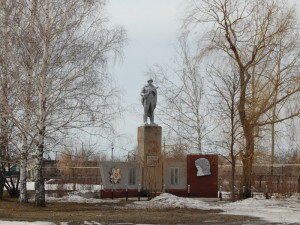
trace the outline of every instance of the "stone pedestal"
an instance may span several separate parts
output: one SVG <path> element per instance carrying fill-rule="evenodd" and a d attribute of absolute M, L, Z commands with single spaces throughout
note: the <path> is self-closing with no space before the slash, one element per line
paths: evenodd
<path fill-rule="evenodd" d="M 138 159 L 140 163 L 141 173 L 142 187 L 144 190 L 157 191 L 161 191 L 163 183 L 163 174 L 162 163 L 161 150 L 162 128 L 159 126 L 142 126 L 138 128 Z"/>

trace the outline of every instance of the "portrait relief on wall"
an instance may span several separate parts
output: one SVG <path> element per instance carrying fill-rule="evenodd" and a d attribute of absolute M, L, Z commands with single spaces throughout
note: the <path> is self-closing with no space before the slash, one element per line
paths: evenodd
<path fill-rule="evenodd" d="M 204 158 L 200 158 L 196 160 L 195 161 L 195 165 L 197 169 L 197 176 L 201 177 L 203 176 L 207 176 L 211 175 L 210 167 L 210 163 L 208 159 Z"/>

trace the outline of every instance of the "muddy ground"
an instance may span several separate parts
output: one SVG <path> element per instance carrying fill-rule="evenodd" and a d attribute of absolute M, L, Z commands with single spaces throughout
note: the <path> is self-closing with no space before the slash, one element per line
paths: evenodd
<path fill-rule="evenodd" d="M 220 224 L 224 225 L 237 224 L 272 224 L 253 217 L 219 214 L 220 210 L 177 209 L 137 209 L 127 208 L 126 205 L 133 202 L 124 200 L 117 203 L 99 203 L 95 204 L 60 202 L 49 202 L 46 207 L 41 208 L 33 206 L 33 203 L 23 204 L 19 203 L 17 199 L 8 199 L 0 202 L 0 220 L 25 221 L 46 221 L 53 222 L 57 224 L 61 222 L 68 222 L 69 225 L 82 224 L 86 221 L 94 221 L 103 224 L 115 224 L 119 223 L 126 224 Z"/>

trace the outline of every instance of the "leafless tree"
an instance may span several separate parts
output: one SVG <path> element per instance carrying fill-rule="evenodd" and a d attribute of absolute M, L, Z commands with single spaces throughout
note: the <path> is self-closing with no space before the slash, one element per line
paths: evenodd
<path fill-rule="evenodd" d="M 236 190 L 235 183 L 236 164 L 238 156 L 239 156 L 243 147 L 243 138 L 241 134 L 241 126 L 240 121 L 238 115 L 238 111 L 237 107 L 238 103 L 239 87 L 239 79 L 238 74 L 236 70 L 230 61 L 229 61 L 225 67 L 223 64 L 217 66 L 215 65 L 211 66 L 208 72 L 208 76 L 212 79 L 210 79 L 212 94 L 211 93 L 212 102 L 216 102 L 212 106 L 212 111 L 214 115 L 214 121 L 218 121 L 219 133 L 218 138 L 214 135 L 213 145 L 216 145 L 217 148 L 221 148 L 222 150 L 221 154 L 224 155 L 225 159 L 231 164 L 231 180 L 230 184 L 231 190 L 231 200 L 235 201 Z M 213 132 L 215 134 L 218 132 Z"/>
<path fill-rule="evenodd" d="M 14 3 L 9 3 L 11 2 L 5 0 L 1 0 L 0 3 L 0 37 L 1 35 L 0 50 L 1 54 L 0 59 L 0 115 L 0 199 L 3 195 L 3 189 L 5 182 L 5 178 L 3 174 L 5 170 L 5 166 L 9 162 L 8 155 L 9 147 L 11 139 L 9 138 L 12 136 L 13 124 L 9 120 L 7 116 L 6 107 L 8 105 L 13 104 L 16 100 L 14 96 L 16 94 L 13 88 L 12 80 L 11 75 L 12 71 L 10 66 L 11 62 L 8 52 L 12 50 L 11 47 L 13 40 L 10 39 L 11 30 L 9 20 L 15 18 Z"/>
<path fill-rule="evenodd" d="M 62 176 L 62 183 L 89 184 L 94 184 L 97 179 L 97 176 L 99 176 L 99 169 L 96 167 L 99 167 L 99 160 L 94 160 L 97 155 L 95 151 L 91 145 L 82 145 L 81 148 L 72 147 L 66 148 L 61 152 L 59 160 L 56 165 Z"/>
<path fill-rule="evenodd" d="M 286 151 L 297 151 L 297 141 L 299 138 L 299 133 L 296 129 L 297 123 L 299 124 L 299 117 L 294 117 L 277 126 L 276 127 L 276 123 L 270 124 L 271 144 L 270 149 L 271 147 L 270 158 L 271 170 L 270 172 L 272 176 L 274 172 L 274 165 L 275 161 L 276 151 L 280 150 L 278 146 L 285 146 L 288 142 L 288 147 L 281 150 Z M 273 121 L 276 121 L 281 114 L 287 116 L 293 113 L 295 109 L 299 103 L 300 93 L 293 95 L 293 98 L 288 99 L 286 104 L 282 106 L 275 105 L 270 113 L 270 118 L 271 117 Z M 278 97 L 278 92 L 276 91 L 274 95 L 274 102 Z"/>
<path fill-rule="evenodd" d="M 32 96 L 33 88 L 33 82 L 31 74 L 27 73 L 23 68 L 22 60 L 24 56 L 21 49 L 19 40 L 27 24 L 22 22 L 23 16 L 22 17 L 23 10 L 22 1 L 13 1 L 1 0 L 1 10 L 0 17 L 2 26 L 1 31 L 2 43 L 1 41 L 2 54 L 1 67 L 6 70 L 1 74 L 6 76 L 6 80 L 2 79 L 1 84 L 7 87 L 6 90 L 1 93 L 3 115 L 4 120 L 13 124 L 14 128 L 18 128 L 10 131 L 14 131 L 13 138 L 9 140 L 10 144 L 19 152 L 19 156 L 21 175 L 20 202 L 27 202 L 26 181 L 26 168 L 28 155 L 33 138 L 30 138 L 30 132 L 33 133 L 32 129 L 35 125 L 31 123 L 31 119 L 30 110 L 34 105 Z M 22 126 L 15 121 L 22 121 L 23 128 Z M 8 94 L 7 89 L 11 92 L 10 97 Z"/>
<path fill-rule="evenodd" d="M 163 157 L 167 159 L 184 160 L 189 152 L 189 146 L 186 144 L 181 144 L 180 141 L 174 144 L 170 144 L 172 145 L 166 144 L 164 147 L 164 155 Z"/>
<path fill-rule="evenodd" d="M 154 67 L 149 71 L 149 75 L 154 76 L 157 81 L 160 85 L 159 88 L 159 92 L 163 99 L 158 109 L 159 118 L 162 124 L 166 125 L 170 131 L 182 140 L 189 144 L 190 147 L 200 153 L 202 153 L 202 146 L 204 137 L 208 131 L 207 124 L 205 123 L 204 118 L 207 114 L 203 106 L 202 108 L 204 92 L 203 80 L 201 76 L 199 65 L 200 58 L 193 55 L 190 49 L 186 35 L 183 35 L 179 41 L 180 48 L 178 59 L 175 59 L 175 66 L 170 67 L 166 66 L 158 65 Z"/>
<path fill-rule="evenodd" d="M 250 197 L 251 177 L 255 145 L 255 141 L 259 127 L 281 122 L 295 116 L 299 115 L 299 107 L 289 115 L 285 116 L 278 116 L 274 121 L 268 114 L 275 106 L 282 107 L 286 102 L 290 98 L 299 92 L 299 44 L 298 37 L 299 35 L 297 19 L 295 8 L 291 7 L 284 1 L 278 1 L 268 0 L 264 1 L 254 0 L 203 0 L 201 1 L 193 1 L 192 6 L 187 16 L 185 25 L 196 25 L 206 23 L 212 25 L 212 29 L 206 34 L 205 38 L 210 48 L 216 50 L 234 60 L 239 72 L 239 81 L 240 79 L 239 92 L 238 111 L 243 130 L 243 134 L 245 138 L 245 151 L 242 156 L 243 168 L 243 178 L 242 182 L 245 187 L 245 191 L 242 197 Z M 276 91 L 278 92 L 277 98 L 273 99 Z"/>
<path fill-rule="evenodd" d="M 74 129 L 83 129 L 89 127 L 96 127 L 100 129 L 110 128 L 112 119 L 118 114 L 118 108 L 115 104 L 117 94 L 116 89 L 112 87 L 109 75 L 106 71 L 107 62 L 115 55 L 119 55 L 125 39 L 125 35 L 123 29 L 119 27 L 110 28 L 106 18 L 103 14 L 106 1 L 89 1 L 79 0 L 69 1 L 65 0 L 59 1 L 37 0 L 31 1 L 21 0 L 17 2 L 20 11 L 16 20 L 10 21 L 15 29 L 12 34 L 15 41 L 14 52 L 10 52 L 10 58 L 14 64 L 13 82 L 18 92 L 19 102 L 22 108 L 22 116 L 12 114 L 11 105 L 6 105 L 9 120 L 13 121 L 23 134 L 23 153 L 27 153 L 29 138 L 34 140 L 35 172 L 35 205 L 40 206 L 45 206 L 45 196 L 44 181 L 42 173 L 42 167 L 43 155 L 49 139 L 60 133 Z M 20 162 L 25 163 L 26 155 Z"/>

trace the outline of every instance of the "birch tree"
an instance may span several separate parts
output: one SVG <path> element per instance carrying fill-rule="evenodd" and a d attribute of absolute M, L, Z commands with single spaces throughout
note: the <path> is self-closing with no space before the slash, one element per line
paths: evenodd
<path fill-rule="evenodd" d="M 149 75 L 155 77 L 160 85 L 159 89 L 162 97 L 163 97 L 163 102 L 158 109 L 159 120 L 174 134 L 180 139 L 185 141 L 192 149 L 202 154 L 203 139 L 208 131 L 207 125 L 204 120 L 204 117 L 206 117 L 207 113 L 201 105 L 203 104 L 204 89 L 202 77 L 200 73 L 199 65 L 200 57 L 195 57 L 190 49 L 187 38 L 184 34 L 179 41 L 179 57 L 175 59 L 175 66 L 166 66 L 158 65 L 149 71 Z"/>
<path fill-rule="evenodd" d="M 266 114 L 277 105 L 282 105 L 291 97 L 299 92 L 299 53 L 297 19 L 294 8 L 290 7 L 282 1 L 271 1 L 273 0 L 261 1 L 257 0 L 253 1 L 245 0 L 241 1 L 233 0 L 204 0 L 191 3 L 192 7 L 187 16 L 186 24 L 199 24 L 208 22 L 214 26 L 206 36 L 207 43 L 214 49 L 234 60 L 239 72 L 239 80 L 240 78 L 238 109 L 239 115 L 243 130 L 243 134 L 245 138 L 245 151 L 242 156 L 243 168 L 243 178 L 242 182 L 245 187 L 245 191 L 242 197 L 251 197 L 251 178 L 253 159 L 255 146 L 256 130 L 261 126 L 281 122 L 294 116 L 299 115 L 299 108 L 287 116 L 279 117 L 274 121 Z M 278 90 L 278 97 L 274 102 L 274 92 Z M 280 80 L 276 79 L 280 73 Z"/>
<path fill-rule="evenodd" d="M 0 59 L 0 119 L 0 199 L 3 195 L 3 189 L 5 182 L 5 176 L 4 178 L 5 165 L 7 165 L 8 158 L 8 151 L 12 129 L 12 123 L 8 118 L 6 109 L 8 105 L 12 104 L 16 100 L 14 96 L 15 94 L 12 83 L 11 75 L 12 71 L 11 64 L 11 58 L 9 57 L 9 53 L 11 50 L 11 45 L 13 41 L 11 39 L 11 35 L 10 20 L 15 17 L 15 4 L 6 0 L 0 0 L 0 19 L 1 23 L 0 28 L 0 35 L 1 39 L 0 44 L 0 50 L 1 54 Z"/>
<path fill-rule="evenodd" d="M 214 135 L 214 139 L 212 140 L 212 144 L 224 151 L 220 152 L 231 165 L 231 178 L 230 182 L 231 196 L 231 200 L 235 201 L 236 189 L 235 185 L 236 163 L 238 157 L 241 153 L 243 149 L 243 138 L 241 134 L 241 126 L 240 121 L 238 115 L 238 111 L 237 107 L 238 103 L 239 87 L 239 81 L 238 74 L 236 70 L 230 61 L 226 65 L 228 66 L 221 65 L 217 66 L 213 65 L 207 72 L 210 78 L 211 90 L 212 105 L 212 109 L 214 121 L 217 121 L 218 126 L 220 134 L 218 135 Z"/>
<path fill-rule="evenodd" d="M 2 7 L 2 20 L 5 27 L 3 34 L 2 32 L 3 41 L 3 45 L 5 48 L 4 60 L 2 60 L 2 65 L 6 67 L 8 72 L 7 75 L 9 79 L 9 84 L 13 89 L 13 93 L 14 97 L 11 96 L 7 102 L 3 106 L 6 117 L 7 120 L 14 124 L 15 128 L 14 133 L 14 138 L 10 139 L 11 144 L 17 152 L 17 158 L 19 158 L 20 168 L 20 202 L 28 202 L 27 196 L 26 183 L 27 162 L 34 139 L 34 133 L 33 129 L 35 124 L 31 123 L 32 119 L 31 110 L 34 106 L 33 101 L 33 83 L 31 75 L 28 70 L 24 70 L 24 65 L 28 59 L 25 59 L 22 49 L 23 48 L 22 44 L 19 40 L 26 28 L 27 24 L 23 22 L 27 20 L 24 16 L 24 6 L 22 5 L 23 1 L 9 1 L 3 0 L 1 5 Z M 28 39 L 24 38 L 24 42 Z"/>
<path fill-rule="evenodd" d="M 28 149 L 29 142 L 28 137 L 34 140 L 35 174 L 35 205 L 40 206 L 45 206 L 45 191 L 42 170 L 43 155 L 50 138 L 67 130 L 82 129 L 89 127 L 104 129 L 111 126 L 110 122 L 118 113 L 116 102 L 117 91 L 113 87 L 109 75 L 106 71 L 106 65 L 111 58 L 119 54 L 125 39 L 125 33 L 121 27 L 110 27 L 103 13 L 106 1 L 89 1 L 79 0 L 69 1 L 65 0 L 59 1 L 36 0 L 32 1 L 21 0 L 17 3 L 21 9 L 20 19 L 14 34 L 17 44 L 16 50 L 17 54 L 14 54 L 14 61 L 18 63 L 18 72 L 13 76 L 23 109 L 23 118 L 18 118 L 11 113 L 9 117 L 25 135 L 23 139 L 23 150 Z M 27 130 L 33 124 L 34 129 Z"/>

